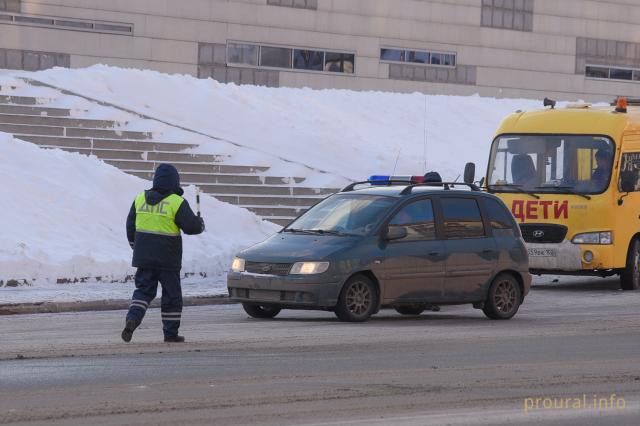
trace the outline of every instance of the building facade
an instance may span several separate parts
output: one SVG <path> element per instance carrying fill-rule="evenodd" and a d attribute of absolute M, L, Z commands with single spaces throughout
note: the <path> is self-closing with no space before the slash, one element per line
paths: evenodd
<path fill-rule="evenodd" d="M 0 0 L 0 68 L 36 70 L 54 66 L 83 67 L 98 63 L 187 74 L 220 81 L 271 86 L 351 89 L 450 94 L 538 98 L 546 96 L 562 99 L 608 100 L 617 95 L 640 97 L 640 0 L 141 0 Z"/>

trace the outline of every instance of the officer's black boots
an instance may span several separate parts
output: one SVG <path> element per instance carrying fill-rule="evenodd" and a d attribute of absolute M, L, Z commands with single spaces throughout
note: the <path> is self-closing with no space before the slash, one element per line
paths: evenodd
<path fill-rule="evenodd" d="M 125 326 L 124 330 L 122 332 L 121 336 L 123 341 L 127 343 L 131 341 L 134 330 L 140 325 L 140 322 L 133 320 L 127 320 Z"/>
<path fill-rule="evenodd" d="M 167 336 L 164 338 L 164 342 L 173 343 L 181 343 L 185 342 L 185 340 L 184 336 L 177 335 L 175 336 Z"/>

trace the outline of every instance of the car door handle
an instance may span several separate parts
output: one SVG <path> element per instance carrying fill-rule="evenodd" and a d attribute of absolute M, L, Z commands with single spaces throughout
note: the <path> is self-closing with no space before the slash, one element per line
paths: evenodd
<path fill-rule="evenodd" d="M 441 252 L 432 252 L 428 253 L 429 256 L 434 257 L 441 256 Z"/>
<path fill-rule="evenodd" d="M 491 249 L 487 249 L 482 251 L 482 254 L 492 254 L 496 253 L 496 250 Z"/>

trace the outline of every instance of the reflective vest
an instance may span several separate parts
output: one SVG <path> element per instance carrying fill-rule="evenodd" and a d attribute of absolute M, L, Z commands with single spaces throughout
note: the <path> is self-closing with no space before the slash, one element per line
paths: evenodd
<path fill-rule="evenodd" d="M 176 194 L 172 194 L 155 205 L 148 205 L 145 198 L 145 192 L 143 191 L 137 196 L 135 201 L 136 219 L 136 232 L 168 236 L 180 236 L 180 230 L 175 223 L 175 217 L 184 199 Z"/>

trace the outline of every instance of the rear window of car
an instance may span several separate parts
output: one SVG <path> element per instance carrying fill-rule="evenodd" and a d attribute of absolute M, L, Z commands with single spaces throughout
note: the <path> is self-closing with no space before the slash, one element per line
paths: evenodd
<path fill-rule="evenodd" d="M 485 236 L 485 231 L 479 207 L 476 200 L 469 198 L 450 198 L 441 198 L 441 204 L 443 213 L 445 237 L 449 239 L 480 238 Z"/>
<path fill-rule="evenodd" d="M 502 203 L 496 200 L 490 199 L 485 199 L 484 202 L 485 210 L 494 233 L 494 236 L 501 237 L 513 237 L 515 234 L 515 221 L 512 215 Z"/>

